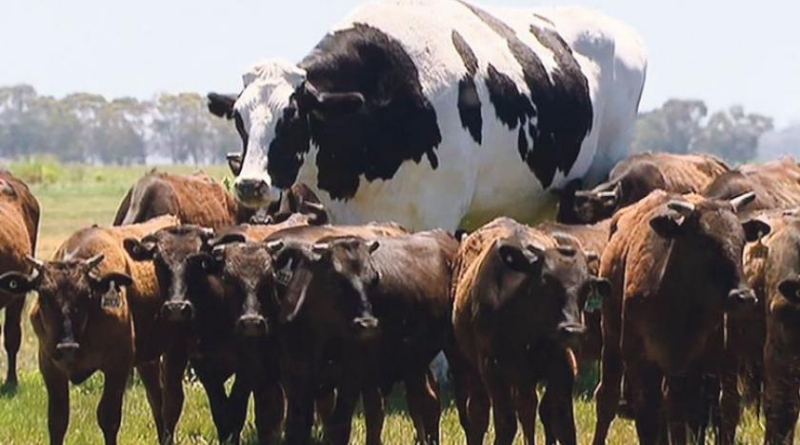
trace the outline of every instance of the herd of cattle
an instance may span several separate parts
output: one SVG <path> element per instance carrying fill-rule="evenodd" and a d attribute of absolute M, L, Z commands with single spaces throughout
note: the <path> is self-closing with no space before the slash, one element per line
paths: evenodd
<path fill-rule="evenodd" d="M 316 418 L 330 443 L 348 444 L 353 413 L 360 397 L 364 404 L 367 444 L 380 444 L 386 398 L 395 384 L 402 382 L 418 443 L 439 444 L 440 390 L 429 364 L 442 351 L 449 363 L 460 421 L 469 445 L 483 444 L 492 408 L 497 444 L 511 444 L 520 422 L 525 439 L 532 444 L 537 405 L 548 443 L 576 444 L 572 389 L 579 364 L 601 361 L 601 381 L 596 391 L 597 420 L 594 443 L 604 444 L 612 420 L 620 412 L 633 417 L 641 443 L 702 441 L 707 427 L 714 428 L 721 443 L 733 443 L 742 405 L 756 402 L 765 413 L 767 443 L 792 443 L 800 402 L 800 216 L 792 209 L 800 206 L 800 166 L 790 159 L 733 168 L 708 155 L 641 154 L 621 161 L 602 185 L 588 191 L 564 190 L 560 197 L 559 220 L 532 227 L 501 217 L 470 233 L 439 230 L 413 233 L 394 223 L 335 226 L 307 188 L 297 184 L 275 205 L 258 213 L 242 209 L 222 186 L 203 174 L 181 176 L 152 172 L 140 179 L 124 198 L 112 227 L 88 227 L 71 235 L 48 261 L 34 259 L 40 208 L 27 186 L 7 172 L 0 173 L 0 302 L 6 310 L 5 343 L 9 361 L 7 383 L 15 384 L 23 295 L 36 291 L 29 318 L 39 342 L 38 361 L 48 394 L 48 425 L 51 443 L 63 443 L 69 419 L 69 382 L 79 384 L 98 371 L 106 376 L 97 418 L 107 443 L 116 443 L 124 389 L 134 367 L 140 373 L 161 443 L 172 443 L 183 403 L 182 381 L 187 364 L 191 364 L 207 394 L 220 441 L 238 442 L 252 393 L 260 443 L 282 435 L 288 443 L 307 443 Z M 546 386 L 540 403 L 537 399 L 537 384 Z M 232 376 L 236 377 L 229 393 L 223 384 Z"/>

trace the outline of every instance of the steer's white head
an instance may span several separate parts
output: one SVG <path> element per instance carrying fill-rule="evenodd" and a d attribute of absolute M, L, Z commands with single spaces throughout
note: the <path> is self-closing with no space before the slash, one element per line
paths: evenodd
<path fill-rule="evenodd" d="M 280 188 L 289 188 L 294 181 L 273 181 L 270 174 L 269 152 L 277 139 L 277 127 L 294 116 L 288 116 L 291 108 L 292 95 L 305 81 L 305 71 L 290 62 L 279 60 L 265 60 L 251 67 L 243 76 L 244 88 L 238 97 L 209 94 L 209 109 L 214 114 L 234 120 L 238 131 L 243 141 L 243 153 L 229 155 L 229 164 L 233 172 L 237 177 L 234 183 L 234 194 L 241 203 L 248 207 L 262 207 L 280 198 Z M 302 155 L 299 151 L 295 158 L 302 163 Z"/>
<path fill-rule="evenodd" d="M 326 119 L 326 115 L 351 112 L 360 108 L 365 102 L 361 93 L 322 93 L 308 81 L 306 71 L 294 64 L 283 60 L 269 59 L 254 65 L 243 76 L 244 88 L 238 97 L 213 93 L 208 94 L 210 112 L 218 116 L 234 120 L 244 146 L 242 154 L 235 153 L 228 156 L 230 168 L 237 177 L 234 183 L 234 193 L 237 199 L 247 207 L 258 208 L 266 206 L 280 198 L 280 191 L 290 188 L 296 180 L 299 170 L 310 147 L 310 135 L 309 120 L 312 113 L 315 119 Z"/>

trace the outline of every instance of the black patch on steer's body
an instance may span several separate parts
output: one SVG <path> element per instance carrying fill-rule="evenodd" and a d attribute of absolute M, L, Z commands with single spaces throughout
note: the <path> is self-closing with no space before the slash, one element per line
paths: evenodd
<path fill-rule="evenodd" d="M 481 104 L 475 84 L 474 78 L 478 70 L 478 62 L 476 57 L 470 46 L 458 32 L 454 30 L 452 33 L 452 41 L 465 66 L 467 73 L 459 82 L 458 108 L 462 127 L 468 130 L 474 141 L 481 145 L 482 142 L 482 127 Z"/>
<path fill-rule="evenodd" d="M 422 92 L 418 70 L 400 42 L 371 26 L 356 23 L 353 27 L 327 35 L 299 65 L 307 71 L 307 81 L 322 93 L 342 93 L 359 92 L 364 98 L 364 106 L 356 112 L 345 116 L 328 116 L 291 109 L 285 113 L 276 130 L 276 137 L 269 149 L 269 174 L 277 186 L 286 188 L 294 182 L 303 159 L 309 148 L 306 137 L 320 148 L 317 157 L 319 189 L 327 191 L 332 199 L 348 199 L 355 195 L 362 174 L 369 181 L 392 178 L 404 161 L 413 160 L 418 163 L 426 156 L 433 170 L 439 166 L 435 149 L 442 141 L 434 108 Z M 302 94 L 302 85 L 295 94 Z"/>
<path fill-rule="evenodd" d="M 522 158 L 544 186 L 549 187 L 552 183 L 557 169 L 568 175 L 579 154 L 582 142 L 592 128 L 593 110 L 589 93 L 588 81 L 582 73 L 571 49 L 556 32 L 532 25 L 530 31 L 543 45 L 554 53 L 558 68 L 553 73 L 552 82 L 545 67 L 535 52 L 521 40 L 513 29 L 495 17 L 472 5 L 462 3 L 495 32 L 507 41 L 509 49 L 522 68 L 523 77 L 530 92 L 530 99 L 520 92 L 508 76 L 496 71 L 487 73 L 486 83 L 498 118 L 512 130 L 519 125 L 518 148 Z M 533 147 L 529 147 L 528 137 L 533 140 Z M 530 121 L 534 118 L 538 119 L 535 125 Z"/>

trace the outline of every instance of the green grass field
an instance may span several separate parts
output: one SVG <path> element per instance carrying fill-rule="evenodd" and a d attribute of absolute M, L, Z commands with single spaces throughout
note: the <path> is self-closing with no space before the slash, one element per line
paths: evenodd
<path fill-rule="evenodd" d="M 125 192 L 150 167 L 55 167 L 44 174 L 29 165 L 10 165 L 11 171 L 33 177 L 44 176 L 43 182 L 31 186 L 43 209 L 38 256 L 47 259 L 62 241 L 75 230 L 92 224 L 109 225 Z M 23 320 L 23 344 L 20 353 L 20 385 L 16 393 L 0 392 L 0 444 L 47 444 L 46 413 L 46 393 L 36 365 L 36 340 L 26 316 Z M 102 388 L 102 377 L 97 375 L 81 386 L 71 388 L 71 416 L 67 439 L 68 444 L 102 444 L 102 437 L 95 419 L 95 411 Z M 205 396 L 199 384 L 186 382 L 187 397 L 177 434 L 179 443 L 188 444 L 216 443 L 216 436 Z M 124 404 L 122 425 L 119 438 L 121 444 L 156 443 L 155 431 L 142 387 L 134 382 L 127 393 Z M 403 414 L 402 388 L 398 388 L 386 421 L 383 438 L 386 445 L 412 444 L 414 435 L 411 421 Z M 455 409 L 445 390 L 446 403 L 441 426 L 443 445 L 461 445 L 464 440 Z M 575 404 L 579 444 L 590 443 L 594 425 L 594 403 L 590 400 L 577 399 Z M 741 443 L 754 444 L 763 441 L 763 429 L 757 416 L 747 413 L 739 434 Z M 612 426 L 609 444 L 633 443 L 637 440 L 632 422 L 618 419 Z M 354 419 L 353 444 L 363 443 L 364 423 L 360 415 Z M 251 413 L 244 435 L 246 443 L 255 443 Z M 207 172 L 220 179 L 228 173 L 226 168 L 214 166 L 204 168 Z M 191 167 L 167 167 L 163 170 L 185 173 L 193 171 Z M 0 372 L 5 375 L 6 357 L 1 353 Z M 537 441 L 543 443 L 542 429 L 539 425 Z M 491 443 L 491 431 L 486 442 Z M 519 436 L 516 443 L 522 444 Z"/>

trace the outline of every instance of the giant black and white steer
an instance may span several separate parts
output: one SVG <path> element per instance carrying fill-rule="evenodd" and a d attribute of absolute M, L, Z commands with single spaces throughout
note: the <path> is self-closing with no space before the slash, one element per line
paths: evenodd
<path fill-rule="evenodd" d="M 629 27 L 606 16 L 580 8 L 517 9 L 481 7 L 453 0 L 387 0 L 360 6 L 329 33 L 299 64 L 270 59 L 256 64 L 243 77 L 244 89 L 237 97 L 209 93 L 210 112 L 234 120 L 245 146 L 242 154 L 233 156 L 235 196 L 248 207 L 261 207 L 275 200 L 297 180 L 311 186 L 336 222 L 349 224 L 373 220 L 393 220 L 411 229 L 441 228 L 454 229 L 463 221 L 473 227 L 502 214 L 532 222 L 552 203 L 548 191 L 579 177 L 589 183 L 601 181 L 615 162 L 626 156 L 645 76 L 646 56 L 639 36 Z"/>

